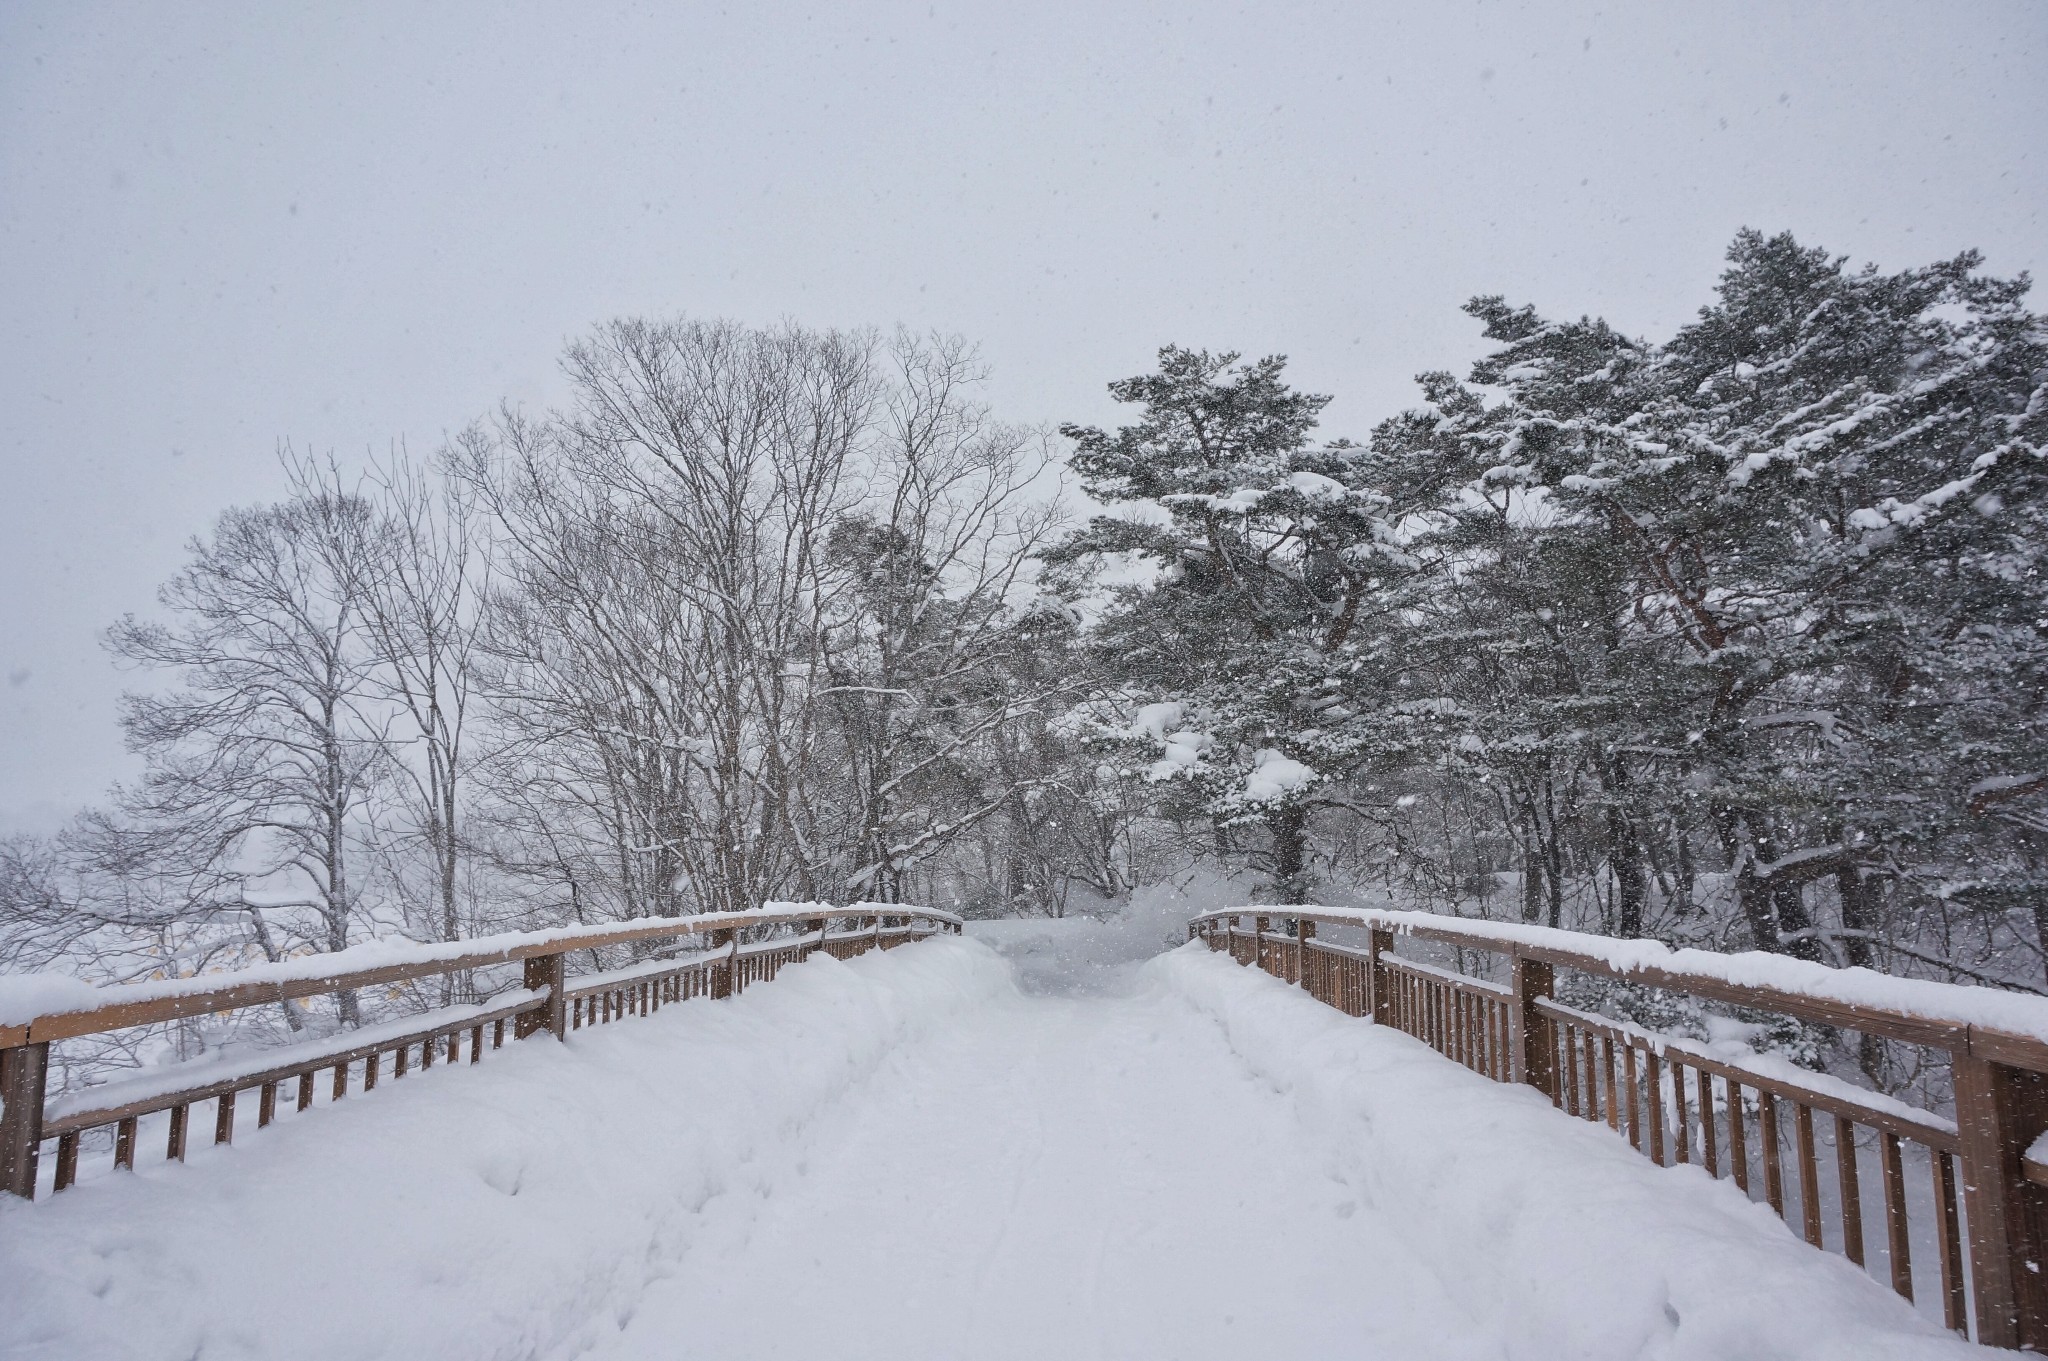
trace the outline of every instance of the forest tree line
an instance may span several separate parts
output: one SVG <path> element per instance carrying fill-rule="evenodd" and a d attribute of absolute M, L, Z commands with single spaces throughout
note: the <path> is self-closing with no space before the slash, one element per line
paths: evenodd
<path fill-rule="evenodd" d="M 974 351 L 957 340 L 685 321 L 617 321 L 566 351 L 567 400 L 547 413 L 502 409 L 424 459 L 388 458 L 364 473 L 289 453 L 287 498 L 222 514 L 147 614 L 114 623 L 106 645 L 138 678 L 120 719 L 142 773 L 58 835 L 0 842 L 0 966 L 127 979 L 335 949 L 380 934 L 445 940 L 507 929 L 744 908 L 769 900 L 919 901 L 981 915 L 1099 911 L 1190 867 L 1231 875 L 1264 902 L 1373 900 L 2048 991 L 2048 794 L 2042 457 L 2048 450 L 2048 324 L 2025 308 L 2027 281 L 1988 278 L 1974 254 L 1893 273 L 1747 232 L 1698 318 L 1659 342 L 1484 297 L 1467 306 L 1492 348 L 1465 377 L 1425 372 L 1418 404 L 1351 442 L 1320 429 L 1325 397 L 1292 388 L 1282 360 L 1166 347 L 1154 372 L 1110 384 L 1130 423 L 1044 432 L 1002 423 L 980 400 Z"/>

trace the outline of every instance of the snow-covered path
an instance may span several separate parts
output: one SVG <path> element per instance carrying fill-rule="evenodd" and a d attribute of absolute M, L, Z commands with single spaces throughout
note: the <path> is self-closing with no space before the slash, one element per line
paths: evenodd
<path fill-rule="evenodd" d="M 665 1359 L 680 1355 L 676 1338 L 694 1338 L 693 1354 L 718 1357 L 1065 1358 L 1304 1356 L 1469 1357 L 1498 1355 L 1389 1225 L 1325 1172 L 1283 1103 L 1235 1060 L 1215 1027 L 1156 988 L 1119 995 L 1005 998 L 962 1016 L 955 1028 L 898 1052 L 861 1094 L 822 1123 L 801 1172 L 767 1202 L 729 1217 L 598 1356 Z"/>
<path fill-rule="evenodd" d="M 0 1357 L 16 1358 L 567 1361 L 571 1358 L 1269 1358 L 1890 1358 L 1960 1356 L 1967 1350 L 1853 1267 L 1805 1247 L 1768 1211 L 1693 1168 L 1656 1169 L 1605 1129 L 1560 1117 L 1532 1090 L 1490 1084 L 1401 1035 L 1344 1017 L 1271 979 L 1195 947 L 1148 960 L 1171 936 L 1078 925 L 987 930 L 984 942 L 941 939 L 844 963 L 820 957 L 730 1001 L 695 1003 L 380 1088 L 238 1144 L 87 1181 L 45 1204 L 0 1203 Z"/>

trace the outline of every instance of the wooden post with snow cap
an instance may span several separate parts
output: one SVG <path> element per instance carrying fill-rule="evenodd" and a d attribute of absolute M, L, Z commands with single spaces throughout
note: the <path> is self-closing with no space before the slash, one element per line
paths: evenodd
<path fill-rule="evenodd" d="M 2048 1075 L 2012 1067 L 1958 1049 L 1952 1058 L 1971 1278 L 1974 1290 L 1978 1342 L 1988 1346 L 2048 1350 L 2048 1190 L 2028 1180 L 2023 1163 L 2028 1147 L 2048 1129 Z"/>
<path fill-rule="evenodd" d="M 35 1197 L 47 1079 L 49 1043 L 41 1042 L 0 1049 L 0 1192 L 31 1200 Z"/>
<path fill-rule="evenodd" d="M 1369 1011 L 1376 1023 L 1390 1026 L 1394 1023 L 1392 990 L 1389 985 L 1386 972 L 1380 962 L 1382 954 L 1391 952 L 1394 945 L 1393 933 L 1376 926 L 1370 929 L 1368 951 Z"/>
<path fill-rule="evenodd" d="M 552 1032 L 560 1041 L 567 1038 L 566 953 L 529 956 L 523 963 L 523 983 L 527 989 L 548 992 L 547 1005 L 541 1009 L 522 1013 L 514 1020 L 515 1038 L 525 1038 L 543 1031 Z"/>
<path fill-rule="evenodd" d="M 710 932 L 710 942 L 713 948 L 725 947 L 727 951 L 726 957 L 712 965 L 710 995 L 714 1000 L 731 997 L 735 990 L 735 974 L 736 932 L 728 927 Z"/>
<path fill-rule="evenodd" d="M 1533 1086 L 1554 1100 L 1557 1095 L 1556 1055 L 1548 1018 L 1539 1010 L 1537 1003 L 1554 995 L 1554 967 L 1549 963 L 1516 955 L 1511 961 L 1511 980 L 1514 1002 L 1512 1009 L 1514 1080 Z"/>

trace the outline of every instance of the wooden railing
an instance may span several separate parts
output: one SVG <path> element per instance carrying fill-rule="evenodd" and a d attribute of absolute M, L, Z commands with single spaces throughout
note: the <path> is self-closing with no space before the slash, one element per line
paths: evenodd
<path fill-rule="evenodd" d="M 472 1065 L 504 1044 L 508 1022 L 515 1037 L 555 1034 L 651 1012 L 692 997 L 727 997 L 820 950 L 842 959 L 937 932 L 958 932 L 961 921 L 950 914 L 908 905 L 774 905 L 760 912 L 654 920 L 506 936 L 435 946 L 372 946 L 243 971 L 168 982 L 102 988 L 91 1003 L 0 1026 L 0 1191 L 34 1199 L 46 1142 L 55 1142 L 54 1192 L 75 1184 L 85 1135 L 112 1126 L 111 1159 L 116 1168 L 133 1168 L 145 1118 L 163 1113 L 165 1158 L 184 1161 L 192 1108 L 215 1102 L 214 1144 L 228 1144 L 235 1135 L 238 1097 L 256 1094 L 259 1130 L 278 1118 L 280 1092 L 288 1092 L 292 1112 L 308 1112 L 323 1084 L 328 1104 L 378 1086 L 388 1056 L 392 1081 L 466 1055 Z M 46 1091 L 52 1043 L 126 1028 L 517 962 L 523 965 L 523 982 L 482 1004 L 445 1008 L 231 1060 L 178 1065 L 50 1099 Z M 677 941 L 706 936 L 709 947 L 682 958 L 651 958 L 617 969 L 571 977 L 570 957 L 618 946 Z"/>
<path fill-rule="evenodd" d="M 1988 989 L 1902 980 L 1769 956 L 1721 956 L 1532 927 L 1463 921 L 1423 913 L 1268 907 L 1207 913 L 1191 921 L 1189 933 L 1347 1013 L 1401 1030 L 1487 1078 L 1534 1086 L 1564 1113 L 1603 1123 L 1659 1165 L 1691 1163 L 1765 1201 L 1791 1224 L 1796 1186 L 1797 1227 L 1807 1241 L 1884 1275 L 1900 1295 L 1915 1297 L 1915 1241 L 1933 1246 L 1932 1280 L 1946 1325 L 1968 1335 L 1967 1305 L 1974 1299 L 1975 1339 L 1988 1345 L 2048 1350 L 2048 1168 L 2027 1154 L 2048 1127 L 2048 1002 Z M 1716 1056 L 1696 1042 L 1652 1032 L 1564 1006 L 1554 996 L 1557 969 L 1625 981 L 1916 1045 L 1944 1053 L 1953 1070 L 1957 1121 L 1788 1063 Z M 1401 935 L 1489 955 L 1507 963 L 1505 986 L 1393 953 Z M 1316 937 L 1317 924 L 1358 929 L 1363 942 L 1353 948 Z M 1875 1233 L 1866 1230 L 1865 1188 L 1873 1185 L 1881 1213 Z"/>

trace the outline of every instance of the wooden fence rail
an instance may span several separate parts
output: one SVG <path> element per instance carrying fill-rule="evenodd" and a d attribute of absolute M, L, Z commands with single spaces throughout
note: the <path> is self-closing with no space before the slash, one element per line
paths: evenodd
<path fill-rule="evenodd" d="M 1949 1327 L 1967 1335 L 1973 1301 L 1976 1340 L 1994 1346 L 2048 1350 L 2048 1165 L 2027 1156 L 2048 1126 L 2048 1002 L 1961 986 L 1914 983 L 1910 1005 L 1857 1000 L 1868 974 L 1776 959 L 1723 969 L 1646 942 L 1618 942 L 1562 931 L 1471 922 L 1418 913 L 1272 907 L 1207 913 L 1190 921 L 1189 933 L 1347 1013 L 1401 1030 L 1491 1080 L 1533 1085 L 1566 1114 L 1601 1123 L 1660 1165 L 1690 1163 L 1765 1200 L 1815 1247 L 1830 1248 L 1875 1272 L 1874 1243 L 1892 1288 L 1915 1297 L 1913 1243 L 1933 1241 L 1939 1308 Z M 1692 1041 L 1653 1033 L 1564 1006 L 1554 996 L 1559 967 L 1908 1042 L 1945 1052 L 1953 1068 L 1958 1118 L 1955 1122 L 1822 1074 L 1717 1058 Z M 1399 935 L 1505 958 L 1511 983 L 1490 982 L 1394 954 Z M 1359 928 L 1365 939 L 1356 949 L 1316 938 L 1317 924 Z M 1865 1225 L 1866 1186 L 1873 1186 L 1878 1213 Z M 1909 1167 L 1926 1194 L 1909 1195 Z M 1731 966 L 1757 957 L 1727 956 Z"/>
<path fill-rule="evenodd" d="M 960 920 L 950 914 L 912 906 L 801 904 L 765 910 L 496 937 L 460 945 L 357 951 L 175 983 L 104 988 L 92 1005 L 44 1014 L 0 1028 L 0 1191 L 34 1199 L 45 1142 L 55 1142 L 54 1192 L 75 1184 L 84 1135 L 112 1126 L 112 1165 L 133 1168 L 145 1118 L 165 1113 L 165 1158 L 184 1161 L 193 1106 L 215 1102 L 214 1143 L 232 1142 L 239 1096 L 256 1094 L 260 1129 L 278 1118 L 280 1091 L 289 1091 L 294 1112 L 310 1110 L 325 1072 L 329 1104 L 378 1085 L 388 1056 L 393 1082 L 442 1061 L 475 1063 L 504 1044 L 508 1022 L 516 1038 L 547 1033 L 563 1039 L 573 1029 L 641 1015 L 692 997 L 727 997 L 820 950 L 842 959 L 938 932 L 959 932 Z M 451 1007 L 227 1061 L 180 1065 L 50 1099 L 46 1090 L 51 1043 L 68 1038 L 516 961 L 523 961 L 523 984 L 480 1005 Z M 569 957 L 608 946 L 676 940 L 708 935 L 710 948 L 684 958 L 650 959 L 619 969 L 571 977 Z M 785 933 L 743 945 L 740 936 L 749 932 Z M 349 956 L 367 953 L 377 961 L 348 968 Z"/>

